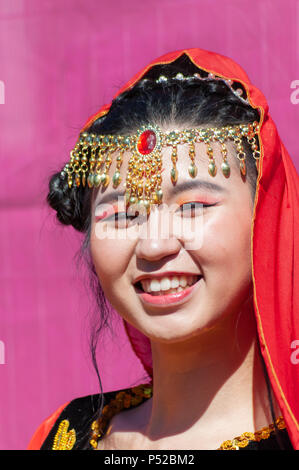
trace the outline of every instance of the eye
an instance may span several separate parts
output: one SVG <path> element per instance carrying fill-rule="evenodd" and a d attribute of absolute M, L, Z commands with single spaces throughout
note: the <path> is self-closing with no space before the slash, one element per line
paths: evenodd
<path fill-rule="evenodd" d="M 108 217 L 102 218 L 101 221 L 104 222 L 110 223 L 114 223 L 115 227 L 120 228 L 126 228 L 127 224 L 133 221 L 138 218 L 139 221 L 143 221 L 143 220 L 142 216 L 137 214 L 135 215 L 130 215 L 126 212 L 116 212 L 114 213 Z"/>
<path fill-rule="evenodd" d="M 128 220 L 129 219 L 136 217 L 134 216 L 129 215 L 125 212 L 117 212 L 112 215 L 108 217 L 104 220 L 107 220 L 105 221 L 114 219 L 116 220 L 120 220 L 124 219 L 124 218 Z"/>
<path fill-rule="evenodd" d="M 205 204 L 200 202 L 194 201 L 180 205 L 179 211 L 187 217 L 190 216 L 192 217 L 196 215 L 195 212 L 197 210 L 203 208 L 211 207 L 215 205 L 216 204 Z"/>
<path fill-rule="evenodd" d="M 133 221 L 138 218 L 139 222 L 140 221 L 146 220 L 140 215 L 130 215 L 126 212 L 116 212 L 111 215 L 107 217 L 100 219 L 102 222 L 106 222 L 110 223 L 114 221 L 116 227 L 116 224 L 120 229 L 122 226 L 126 226 L 127 223 Z M 185 203 L 180 206 L 178 210 L 184 217 L 192 217 L 196 216 L 196 210 L 203 208 L 213 207 L 217 204 L 206 204 L 196 201 Z"/>

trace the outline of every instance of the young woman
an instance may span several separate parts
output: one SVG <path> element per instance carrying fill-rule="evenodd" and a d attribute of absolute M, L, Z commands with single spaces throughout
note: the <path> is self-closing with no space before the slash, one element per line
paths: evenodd
<path fill-rule="evenodd" d="M 48 201 L 62 223 L 86 233 L 84 247 L 91 261 L 91 271 L 97 278 L 97 296 L 101 325 L 106 324 L 107 300 L 122 318 L 130 341 L 151 380 L 136 387 L 80 398 L 63 405 L 43 423 L 32 438 L 28 449 L 299 449 L 298 365 L 294 354 L 299 334 L 295 310 L 298 305 L 295 283 L 298 278 L 298 175 L 270 117 L 266 100 L 260 91 L 252 85 L 244 71 L 229 58 L 198 48 L 170 53 L 152 62 L 118 92 L 111 104 L 105 106 L 87 121 L 64 169 L 51 177 Z"/>

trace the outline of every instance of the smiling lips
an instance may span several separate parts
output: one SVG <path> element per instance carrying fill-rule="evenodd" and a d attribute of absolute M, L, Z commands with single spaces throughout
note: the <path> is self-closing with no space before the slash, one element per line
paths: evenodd
<path fill-rule="evenodd" d="M 202 277 L 201 275 L 191 274 L 175 274 L 161 277 L 147 278 L 140 279 L 137 283 L 136 289 L 142 300 L 148 303 L 160 305 L 165 305 L 171 303 L 176 303 L 182 300 L 190 294 L 199 283 L 198 282 Z"/>

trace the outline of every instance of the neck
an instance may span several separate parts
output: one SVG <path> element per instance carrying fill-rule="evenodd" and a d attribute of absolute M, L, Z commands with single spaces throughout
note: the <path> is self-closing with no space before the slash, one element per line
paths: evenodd
<path fill-rule="evenodd" d="M 152 341 L 153 374 L 154 394 L 148 405 L 148 418 L 145 434 L 152 439 L 158 439 L 175 434 L 182 436 L 186 433 L 200 436 L 202 428 L 206 437 L 210 435 L 221 439 L 221 429 L 225 435 L 225 440 L 247 431 L 252 432 L 268 424 L 272 421 L 264 374 L 258 348 L 255 318 L 251 299 L 241 313 L 234 315 L 227 315 L 222 324 L 186 341 L 170 344 Z"/>

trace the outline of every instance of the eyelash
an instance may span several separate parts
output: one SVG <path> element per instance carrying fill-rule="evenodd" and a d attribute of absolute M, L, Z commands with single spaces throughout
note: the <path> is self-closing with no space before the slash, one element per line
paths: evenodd
<path fill-rule="evenodd" d="M 106 222 L 110 220 L 114 217 L 117 222 L 119 219 L 119 214 L 126 214 L 126 219 L 127 221 L 130 217 L 132 221 L 135 218 L 139 216 L 127 216 L 126 212 L 117 212 L 104 219 L 101 220 Z M 197 201 L 190 201 L 192 202 L 185 203 L 181 205 L 179 209 L 186 205 L 197 204 L 199 204 L 205 208 L 214 206 L 216 204 L 206 204 L 200 203 Z M 124 220 L 124 218 L 121 219 Z"/>

